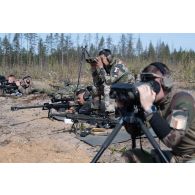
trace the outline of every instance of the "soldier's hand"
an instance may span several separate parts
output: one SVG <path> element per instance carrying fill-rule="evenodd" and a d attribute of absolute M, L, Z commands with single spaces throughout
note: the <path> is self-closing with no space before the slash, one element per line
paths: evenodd
<path fill-rule="evenodd" d="M 20 80 L 18 80 L 14 83 L 19 87 L 21 85 Z"/>
<path fill-rule="evenodd" d="M 97 57 L 96 60 L 97 60 L 96 67 L 103 68 L 103 63 L 101 59 L 101 57 Z"/>
<path fill-rule="evenodd" d="M 67 110 L 66 109 L 66 113 L 74 113 L 75 111 L 76 110 L 72 107 L 70 108 Z"/>
<path fill-rule="evenodd" d="M 138 87 L 138 89 L 140 98 L 140 102 L 142 106 L 142 108 L 146 111 L 150 109 L 153 104 L 154 100 L 155 100 L 156 94 L 151 88 L 149 85 L 145 84 L 144 84 Z"/>

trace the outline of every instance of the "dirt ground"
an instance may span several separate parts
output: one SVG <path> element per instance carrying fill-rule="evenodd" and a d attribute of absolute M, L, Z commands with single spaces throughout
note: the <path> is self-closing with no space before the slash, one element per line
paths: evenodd
<path fill-rule="evenodd" d="M 40 108 L 35 109 L 21 110 L 13 112 L 10 110 L 11 106 L 20 105 L 40 104 L 42 103 L 49 102 L 49 98 L 45 95 L 40 95 L 31 95 L 24 97 L 0 97 L 0 103 L 1 107 L 0 112 L 0 162 L 9 163 L 23 163 L 27 162 L 36 163 L 40 162 L 49 163 L 87 163 L 91 161 L 99 149 L 99 147 L 92 147 L 76 138 L 75 133 L 69 133 L 70 126 L 65 126 L 63 122 L 47 119 L 47 111 L 45 111 Z M 121 151 L 132 146 L 130 141 L 129 141 L 119 144 L 112 144 L 105 152 L 102 156 L 99 162 L 123 162 L 121 155 Z M 149 148 L 147 140 L 144 140 L 142 144 Z M 193 95 L 195 98 L 195 94 L 193 91 Z"/>
<path fill-rule="evenodd" d="M 47 111 L 44 111 L 38 108 L 37 109 L 21 110 L 13 112 L 10 109 L 11 106 L 16 105 L 23 105 L 36 104 L 46 102 L 50 100 L 45 97 L 38 95 L 31 95 L 27 97 L 14 98 L 6 97 L 0 97 L 1 110 L 0 115 L 0 162 L 71 162 L 90 162 L 90 157 L 87 151 L 87 145 L 76 139 L 74 134 L 66 132 L 60 133 L 66 128 L 63 122 L 54 121 L 47 119 Z"/>

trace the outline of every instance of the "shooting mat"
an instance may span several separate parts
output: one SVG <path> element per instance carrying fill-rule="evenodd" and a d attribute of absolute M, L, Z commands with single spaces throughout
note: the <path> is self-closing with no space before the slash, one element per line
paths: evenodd
<path fill-rule="evenodd" d="M 85 137 L 81 137 L 80 135 L 77 135 L 77 139 L 78 139 L 94 147 L 97 146 L 98 146 L 102 145 L 109 135 L 110 134 L 106 135 L 94 135 L 90 134 Z M 131 140 L 131 136 L 128 134 L 124 128 L 122 128 L 116 136 L 112 142 L 112 144 L 120 143 L 125 142 L 129 140 Z M 149 129 L 150 133 L 152 133 L 152 134 L 155 138 L 156 136 L 152 129 Z M 143 139 L 145 136 L 146 135 L 143 135 Z"/>

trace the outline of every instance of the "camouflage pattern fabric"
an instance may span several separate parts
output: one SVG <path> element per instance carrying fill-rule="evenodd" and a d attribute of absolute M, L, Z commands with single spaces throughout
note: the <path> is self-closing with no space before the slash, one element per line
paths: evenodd
<path fill-rule="evenodd" d="M 170 126 L 171 132 L 162 140 L 166 146 L 170 147 L 172 149 L 169 151 L 163 151 L 166 155 L 171 163 L 195 163 L 195 101 L 193 97 L 189 93 L 183 92 L 179 92 L 172 95 L 168 95 L 164 101 L 157 105 L 159 114 L 166 119 Z M 134 150 L 131 150 L 126 153 L 131 157 L 126 158 L 126 162 L 150 162 L 151 158 L 143 158 L 143 152 L 134 152 Z M 154 162 L 161 162 L 157 153 L 154 149 L 148 152 L 151 156 Z M 132 159 L 129 161 L 127 160 Z"/>
<path fill-rule="evenodd" d="M 108 85 L 112 85 L 112 84 L 120 82 L 124 83 L 129 82 L 134 82 L 134 76 L 129 71 L 127 67 L 123 64 L 121 60 L 117 59 L 113 59 L 113 61 L 106 68 L 94 68 L 92 69 L 92 73 L 93 81 L 95 86 L 98 87 L 104 83 Z"/>
<path fill-rule="evenodd" d="M 24 76 L 26 77 L 22 77 L 24 78 L 20 80 L 20 86 L 18 87 L 18 91 L 23 94 L 26 95 L 30 94 L 31 92 L 32 94 L 33 89 L 33 85 L 31 76 Z"/>
<path fill-rule="evenodd" d="M 163 141 L 168 147 L 172 148 L 172 153 L 175 160 L 175 162 L 187 162 L 194 158 L 195 158 L 195 101 L 193 97 L 188 93 L 184 92 L 179 92 L 175 94 L 174 94 L 170 101 L 167 101 L 167 102 L 160 105 L 160 113 L 161 111 L 163 117 L 167 120 L 170 125 L 171 131 L 163 140 Z"/>
<path fill-rule="evenodd" d="M 97 94 L 98 96 L 102 96 L 104 97 L 105 107 L 107 112 L 114 112 L 115 110 L 115 101 L 111 99 L 110 99 L 109 95 L 110 91 L 110 86 L 115 83 L 122 82 L 120 83 L 134 82 L 134 77 L 129 71 L 127 67 L 123 64 L 121 60 L 117 59 L 113 59 L 113 61 L 105 68 L 96 68 L 92 67 L 92 74 L 94 85 L 96 86 L 97 90 Z"/>
<path fill-rule="evenodd" d="M 59 99 L 67 97 L 73 97 L 76 89 L 77 87 L 77 85 L 70 85 L 66 86 L 62 89 L 59 90 L 52 95 L 57 99 Z M 79 89 L 84 88 L 87 86 L 81 85 L 80 84 Z"/>
<path fill-rule="evenodd" d="M 195 101 L 191 95 L 185 92 L 180 92 L 174 95 L 168 110 L 167 117 L 167 119 L 170 123 L 170 119 L 173 114 L 175 110 L 179 111 L 181 112 L 177 112 L 179 116 L 183 115 L 187 116 L 187 121 L 186 128 L 182 129 L 178 129 L 176 128 L 172 130 L 171 134 L 173 134 L 171 138 L 176 144 L 172 146 L 173 152 L 175 156 L 183 157 L 185 162 L 186 155 L 191 156 L 195 156 Z M 170 139 L 168 134 L 168 137 L 164 139 L 166 140 L 165 141 Z M 179 133 L 180 137 L 176 136 L 175 135 Z"/>
<path fill-rule="evenodd" d="M 30 86 L 26 88 L 22 86 L 19 86 L 18 88 L 19 92 L 25 95 L 27 95 L 31 93 L 32 91 L 32 86 Z"/>

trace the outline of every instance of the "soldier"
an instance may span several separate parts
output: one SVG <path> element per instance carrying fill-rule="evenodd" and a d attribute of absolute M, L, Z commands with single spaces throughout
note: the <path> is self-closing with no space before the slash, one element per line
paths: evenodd
<path fill-rule="evenodd" d="M 17 80 L 16 79 L 15 75 L 12 74 L 7 77 L 7 82 L 10 84 L 16 83 Z"/>
<path fill-rule="evenodd" d="M 52 113 L 54 119 L 60 120 L 64 120 L 64 117 L 55 116 L 55 114 L 59 114 L 59 112 L 64 113 L 73 113 L 89 115 L 96 112 L 103 114 L 105 113 L 105 107 L 103 103 L 101 104 L 100 109 L 101 110 L 96 110 L 94 107 L 94 103 L 96 100 L 97 99 L 92 99 L 92 92 L 89 90 L 88 89 L 90 87 L 85 88 L 81 88 L 77 90 L 75 94 L 76 96 L 75 101 L 71 103 L 78 105 L 79 106 L 73 106 L 71 107 L 67 110 L 63 108 L 57 109 L 52 109 L 50 110 L 50 114 Z"/>
<path fill-rule="evenodd" d="M 113 57 L 110 50 L 108 49 L 104 49 L 100 51 L 98 56 L 95 60 L 95 62 L 91 63 L 91 68 L 94 85 L 96 86 L 97 90 L 97 96 L 101 97 L 101 94 L 104 98 L 106 112 L 111 113 L 115 112 L 115 105 L 114 100 L 110 99 L 109 95 L 110 91 L 110 86 L 115 83 L 122 82 L 134 82 L 134 76 L 132 76 L 128 70 L 128 68 L 124 65 L 120 59 L 117 59 Z"/>
<path fill-rule="evenodd" d="M 26 95 L 31 93 L 32 91 L 32 78 L 30 76 L 26 76 L 22 79 L 17 80 L 15 76 L 16 75 L 12 75 L 12 74 L 8 76 L 7 79 L 8 83 L 11 84 L 16 84 L 18 87 L 18 92 L 22 94 L 25 94 Z"/>
<path fill-rule="evenodd" d="M 65 83 L 64 81 L 64 87 L 62 89 L 57 89 L 59 90 L 54 92 L 50 95 L 57 99 L 62 99 L 67 97 L 74 96 L 74 92 L 76 88 L 76 85 L 70 84 L 69 82 Z M 51 85 L 49 85 L 53 87 L 55 86 Z M 59 86 L 57 87 L 59 88 Z"/>
<path fill-rule="evenodd" d="M 157 93 L 154 92 L 148 84 L 143 84 L 138 87 L 141 105 L 145 113 L 146 120 L 153 129 L 159 139 L 168 147 L 172 149 L 171 151 L 164 151 L 167 156 L 171 162 L 195 162 L 195 101 L 193 97 L 188 93 L 183 91 L 173 94 L 173 82 L 171 78 L 171 74 L 169 69 L 164 63 L 156 62 L 152 63 L 142 70 L 140 77 L 142 82 L 147 82 L 151 80 L 154 80 L 160 84 L 160 91 Z M 153 155 L 155 152 L 153 150 Z"/>
<path fill-rule="evenodd" d="M 97 111 L 94 108 L 94 104 L 97 104 L 94 102 L 98 101 L 96 99 L 92 99 L 92 92 L 87 89 L 89 88 L 83 88 L 79 89 L 76 93 L 76 103 L 80 104 L 79 105 L 75 111 L 80 114 L 85 114 L 87 115 L 92 114 L 90 113 Z M 105 111 L 105 107 L 103 101 L 100 106 L 100 110 L 99 113 L 103 114 Z"/>
<path fill-rule="evenodd" d="M 4 78 L 1 82 L 0 86 L 2 86 L 0 94 L 2 95 L 5 94 L 17 95 L 18 96 L 22 94 L 18 91 L 18 87 L 16 83 L 16 79 L 14 75 L 10 74 L 12 75 L 9 75 L 6 79 L 4 76 Z"/>
<path fill-rule="evenodd" d="M 31 76 L 26 76 L 24 77 L 22 78 L 24 79 L 21 79 L 17 81 L 16 82 L 17 87 L 18 85 L 18 90 L 23 94 L 27 95 L 31 93 L 32 91 L 32 80 Z"/>

